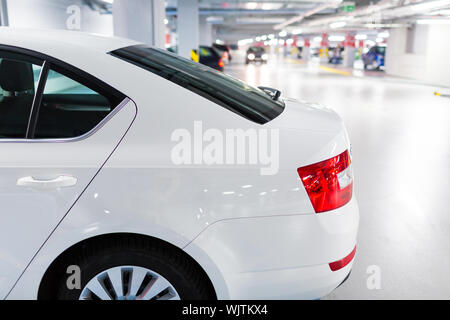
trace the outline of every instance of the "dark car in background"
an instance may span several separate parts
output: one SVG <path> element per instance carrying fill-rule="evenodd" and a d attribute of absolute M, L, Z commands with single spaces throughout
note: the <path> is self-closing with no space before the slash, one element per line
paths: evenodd
<path fill-rule="evenodd" d="M 379 70 L 384 68 L 384 64 L 385 58 L 386 47 L 382 46 L 374 46 L 370 48 L 368 52 L 363 55 L 364 69 L 375 70 Z"/>
<path fill-rule="evenodd" d="M 220 71 L 223 71 L 224 65 L 220 52 L 215 49 L 211 47 L 205 46 L 200 46 L 198 50 L 191 50 L 191 58 L 195 61 Z M 167 50 L 174 53 L 178 53 L 178 47 L 177 46 L 173 47 L 169 47 Z M 198 62 L 194 58 L 196 55 L 197 57 L 199 53 Z"/>
<path fill-rule="evenodd" d="M 199 62 L 210 67 L 220 71 L 223 71 L 224 67 L 224 62 L 220 53 L 220 52 L 212 47 L 204 46 L 200 46 L 199 49 L 200 56 L 199 58 Z"/>
<path fill-rule="evenodd" d="M 231 61 L 232 59 L 231 51 L 229 46 L 227 45 L 214 43 L 212 46 L 215 49 L 220 52 L 222 56 L 221 56 L 223 60 Z"/>
<path fill-rule="evenodd" d="M 246 54 L 246 58 L 245 63 L 248 64 L 251 62 L 255 62 L 260 61 L 258 62 L 266 63 L 268 59 L 268 55 L 266 52 L 264 47 L 251 47 L 247 50 Z"/>

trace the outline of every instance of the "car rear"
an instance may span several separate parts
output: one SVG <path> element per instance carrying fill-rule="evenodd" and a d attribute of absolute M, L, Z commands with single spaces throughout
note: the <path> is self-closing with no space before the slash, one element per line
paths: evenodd
<path fill-rule="evenodd" d="M 185 250 L 193 256 L 202 251 L 219 269 L 227 288 L 225 298 L 238 299 L 316 299 L 325 296 L 336 288 L 349 276 L 356 254 L 356 242 L 359 219 L 359 208 L 354 194 L 351 152 L 348 136 L 342 120 L 334 111 L 317 106 L 292 100 L 285 100 L 285 109 L 279 116 L 263 126 L 280 130 L 280 170 L 275 177 L 261 178 L 261 183 L 253 178 L 254 186 L 261 185 L 259 191 L 261 205 L 253 217 L 243 217 L 221 220 L 206 228 Z M 274 190 L 260 191 L 269 189 L 271 184 Z"/>
<path fill-rule="evenodd" d="M 189 124 L 192 119 L 208 118 L 208 126 L 221 129 L 236 128 L 256 128 L 260 130 L 277 130 L 279 134 L 279 170 L 272 175 L 262 175 L 252 166 L 209 167 L 196 177 L 195 183 L 188 179 L 180 179 L 180 184 L 185 181 L 191 185 L 183 190 L 197 210 L 195 215 L 184 215 L 182 219 L 194 219 L 202 228 L 183 249 L 201 265 L 211 279 L 219 299 L 317 299 L 329 293 L 343 282 L 349 274 L 354 261 L 359 217 L 358 205 L 354 195 L 351 150 L 347 132 L 341 118 L 334 111 L 315 105 L 289 99 L 274 99 L 263 92 L 225 75 L 191 63 L 172 54 L 143 46 L 137 46 L 114 51 L 113 55 L 143 68 L 202 96 L 212 103 L 201 100 L 181 118 Z M 217 109 L 222 107 L 232 112 L 215 117 Z"/>

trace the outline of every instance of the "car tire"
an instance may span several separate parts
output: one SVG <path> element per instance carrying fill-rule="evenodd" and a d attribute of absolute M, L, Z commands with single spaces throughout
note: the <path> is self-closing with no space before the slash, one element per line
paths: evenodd
<path fill-rule="evenodd" d="M 163 245 L 140 239 L 126 239 L 120 238 L 113 243 L 110 241 L 85 248 L 76 255 L 71 258 L 64 264 L 66 268 L 73 265 L 78 266 L 81 274 L 81 287 L 69 290 L 68 282 L 69 274 L 64 274 L 58 282 L 56 298 L 62 300 L 79 300 L 84 289 L 88 283 L 99 275 L 112 268 L 128 266 L 137 266 L 137 268 L 144 268 L 152 271 L 161 276 L 170 283 L 176 291 L 179 299 L 186 300 L 204 300 L 215 299 L 215 295 L 212 291 L 211 287 L 208 282 L 192 261 L 168 245 Z M 123 300 L 136 300 L 126 298 Z M 108 294 L 113 299 L 114 295 Z"/>

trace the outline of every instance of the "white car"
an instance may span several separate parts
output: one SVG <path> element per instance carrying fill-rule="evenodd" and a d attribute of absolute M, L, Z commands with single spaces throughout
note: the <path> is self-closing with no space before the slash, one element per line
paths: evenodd
<path fill-rule="evenodd" d="M 254 88 L 219 72 L 167 52 L 128 40 L 60 31 L 14 30 L 0 27 L 0 198 L 1 208 L 0 239 L 0 299 L 315 299 L 330 293 L 349 275 L 354 260 L 359 213 L 353 190 L 349 141 L 342 120 L 332 110 L 280 97 L 278 91 Z"/>

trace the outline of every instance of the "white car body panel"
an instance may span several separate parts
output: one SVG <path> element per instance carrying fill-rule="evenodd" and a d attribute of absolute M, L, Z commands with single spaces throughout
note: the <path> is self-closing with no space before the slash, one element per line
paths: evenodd
<path fill-rule="evenodd" d="M 33 166 L 39 167 L 38 173 L 53 175 L 60 168 L 71 168 L 63 172 L 79 177 L 78 187 L 65 194 L 53 195 L 55 210 L 43 217 L 24 205 L 21 219 L 13 222 L 17 229 L 9 230 L 11 236 L 19 232 L 23 237 L 38 226 L 43 232 L 34 238 L 29 237 L 0 254 L 1 263 L 13 250 L 27 256 L 11 262 L 8 273 L 17 275 L 15 279 L 0 278 L 0 298 L 10 292 L 7 299 L 36 299 L 41 280 L 50 264 L 66 249 L 83 240 L 108 233 L 138 233 L 158 238 L 183 249 L 201 265 L 213 283 L 218 299 L 238 298 L 316 298 L 331 291 L 345 278 L 352 265 L 333 273 L 326 264 L 344 258 L 355 246 L 358 221 L 358 210 L 355 198 L 345 206 L 331 212 L 316 214 L 296 171 L 298 167 L 328 159 L 350 148 L 346 131 L 340 118 L 331 110 L 286 99 L 286 108 L 280 116 L 264 125 L 255 124 L 196 94 L 145 70 L 107 54 L 111 50 L 137 43 L 128 40 L 87 36 L 82 34 L 51 31 L 45 34 L 27 31 L 11 31 L 0 28 L 0 44 L 20 47 L 46 54 L 88 72 L 133 99 L 106 123 L 103 128 L 84 141 L 63 143 L 0 143 L 0 148 L 12 148 L 8 155 L 0 160 L 0 168 L 10 179 L 2 189 L 10 191 L 17 178 L 35 173 L 24 169 Z M 173 131 L 182 127 L 192 131 L 194 121 L 202 121 L 204 127 L 225 130 L 231 128 L 280 129 L 280 169 L 276 175 L 262 176 L 257 165 L 211 166 L 180 166 L 173 163 L 170 157 L 174 144 L 170 139 Z M 276 275 L 264 288 L 259 286 L 259 275 Z M 282 294 L 290 278 L 297 286 Z M 13 204 L 14 198 L 4 191 L 0 196 Z M 22 249 L 27 241 L 34 241 L 36 248 Z M 90 178 L 103 166 L 89 185 Z M 258 252 L 263 245 L 266 253 Z M 23 199 L 20 192 L 14 195 Z M 115 151 L 111 153 L 123 136 Z"/>
<path fill-rule="evenodd" d="M 0 198 L 2 205 L 2 212 L 5 216 L 0 225 L 0 297 L 4 297 L 12 287 L 40 247 L 79 197 L 111 154 L 131 124 L 136 114 L 136 106 L 127 98 L 122 105 L 118 107 L 117 113 L 94 134 L 84 139 L 70 139 L 58 141 L 37 141 L 33 142 L 19 141 L 0 141 L 0 152 L 6 156 L 0 158 L 0 168 L 2 178 L 0 182 Z M 41 190 L 32 187 L 18 186 L 17 181 L 21 178 L 30 176 L 36 179 L 51 180 L 61 175 L 73 176 L 78 180 L 74 186 Z"/>

